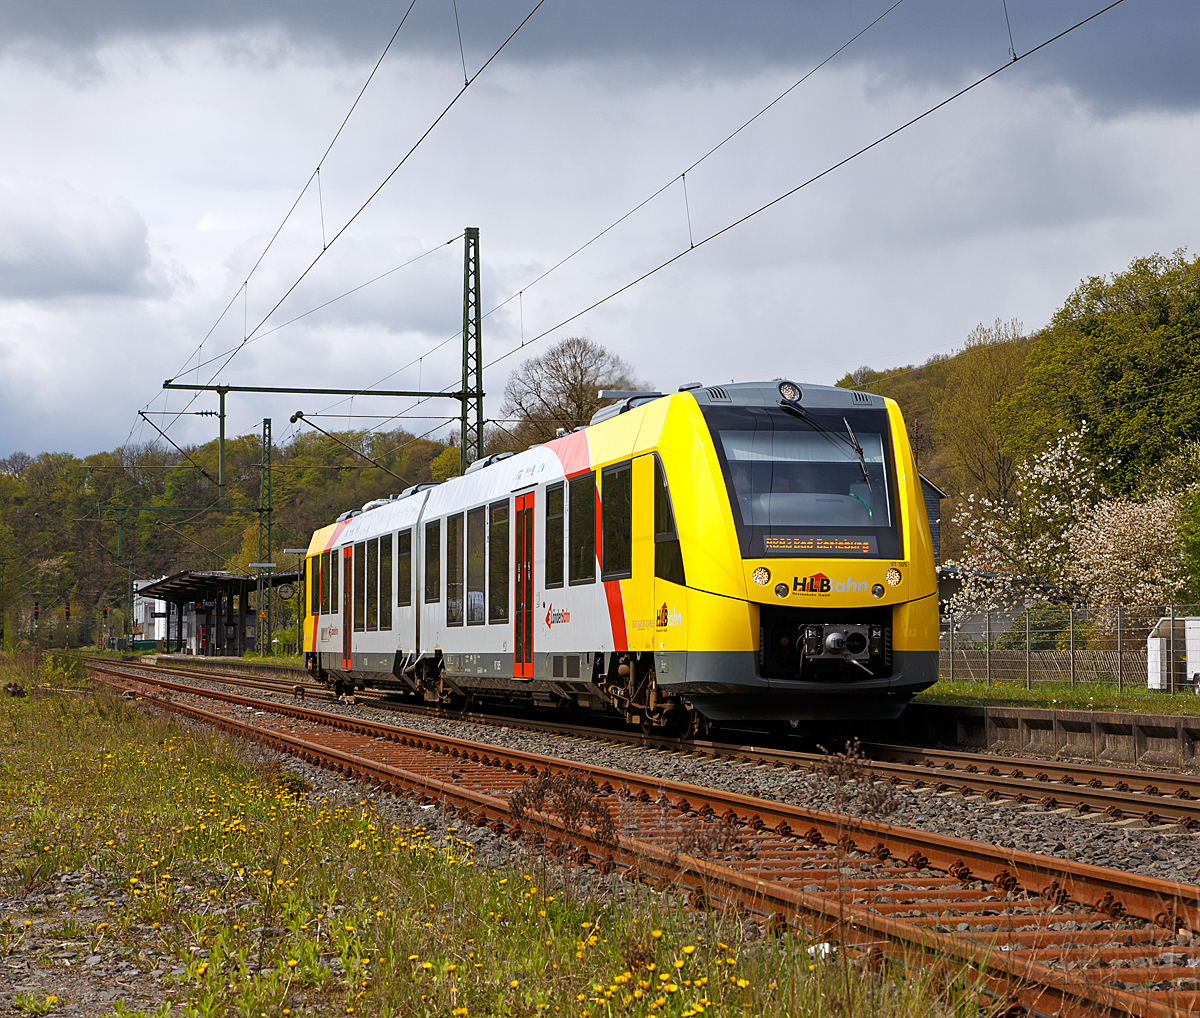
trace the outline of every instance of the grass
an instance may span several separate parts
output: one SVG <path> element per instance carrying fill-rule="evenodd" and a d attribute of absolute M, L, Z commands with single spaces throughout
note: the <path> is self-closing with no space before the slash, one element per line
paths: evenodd
<path fill-rule="evenodd" d="M 1172 694 L 1151 690 L 1144 686 L 1127 686 L 1119 693 L 1115 684 L 1099 683 L 1075 683 L 1052 681 L 1033 681 L 1031 689 L 1026 689 L 1023 681 L 993 681 L 990 686 L 980 681 L 942 679 L 933 687 L 917 695 L 912 702 L 958 705 L 1007 706 L 1053 709 L 1093 710 L 1145 714 L 1200 715 L 1200 698 L 1189 689 Z"/>
<path fill-rule="evenodd" d="M 60 874 L 87 871 L 109 881 L 99 902 L 70 891 L 58 916 L 0 916 L 0 955 L 21 951 L 34 930 L 88 952 L 113 952 L 146 968 L 165 966 L 154 1016 L 394 1015 L 417 1016 L 724 1016 L 977 1015 L 982 1000 L 968 973 L 951 964 L 920 972 L 875 954 L 854 962 L 845 951 L 825 958 L 799 933 L 744 939 L 747 916 L 736 911 L 696 911 L 669 889 L 626 883 L 604 898 L 575 893 L 573 870 L 556 885 L 550 861 L 531 856 L 522 869 L 490 870 L 474 863 L 472 845 L 429 812 L 413 811 L 429 823 L 407 821 L 364 799 L 339 808 L 313 795 L 298 775 L 252 759 L 240 745 L 221 736 L 193 732 L 134 703 L 97 693 L 95 697 L 39 696 L 0 701 L 0 863 L 5 895 L 38 895 Z M 13 1001 L 26 1013 L 53 1013 L 71 1002 L 28 996 Z M 112 1014 L 134 1017 L 119 1001 Z M 0 680 L 16 671 L 0 662 Z M 46 954 L 38 966 L 60 965 Z"/>

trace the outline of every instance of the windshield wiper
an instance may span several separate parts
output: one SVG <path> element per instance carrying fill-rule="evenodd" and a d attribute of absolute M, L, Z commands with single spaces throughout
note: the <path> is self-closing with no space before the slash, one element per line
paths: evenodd
<path fill-rule="evenodd" d="M 851 446 L 856 452 L 863 477 L 869 491 L 873 491 L 869 478 L 868 470 L 866 465 L 864 451 L 857 441 L 847 419 L 843 416 L 843 422 L 846 428 Z"/>
<path fill-rule="evenodd" d="M 862 474 L 869 491 L 873 492 L 865 460 L 864 451 L 858 442 L 846 418 L 843 416 L 843 423 L 846 429 L 847 437 L 825 427 L 805 408 L 796 403 L 781 400 L 778 404 L 782 410 L 802 420 L 820 433 L 836 438 L 848 443 L 855 452 L 857 456 Z"/>

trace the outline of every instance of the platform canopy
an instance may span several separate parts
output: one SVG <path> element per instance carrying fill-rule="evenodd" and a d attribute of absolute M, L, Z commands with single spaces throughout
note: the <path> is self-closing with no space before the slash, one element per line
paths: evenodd
<path fill-rule="evenodd" d="M 219 595 L 245 594 L 257 588 L 259 577 L 222 571 L 186 571 L 162 578 L 137 590 L 138 596 L 179 604 L 210 599 Z M 296 571 L 269 572 L 264 570 L 261 578 L 264 588 L 297 583 L 298 575 Z"/>

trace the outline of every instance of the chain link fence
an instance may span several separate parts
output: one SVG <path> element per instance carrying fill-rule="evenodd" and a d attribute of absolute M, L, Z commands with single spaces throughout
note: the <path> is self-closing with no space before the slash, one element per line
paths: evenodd
<path fill-rule="evenodd" d="M 1173 692 L 1200 688 L 1200 604 L 1182 605 L 1125 606 L 1118 608 L 1088 609 L 1045 606 L 942 617 L 940 639 L 940 675 L 943 679 L 1024 684 L 1028 689 L 1038 682 L 1111 684 L 1119 689 L 1137 687 Z"/>

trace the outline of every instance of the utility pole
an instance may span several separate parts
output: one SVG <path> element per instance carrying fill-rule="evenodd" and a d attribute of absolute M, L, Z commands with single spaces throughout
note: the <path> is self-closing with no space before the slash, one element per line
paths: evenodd
<path fill-rule="evenodd" d="M 219 499 L 223 501 L 224 497 L 226 476 L 225 471 L 225 422 L 226 418 L 225 407 L 225 399 L 228 387 L 218 387 L 217 391 L 219 395 L 219 448 L 218 477 Z"/>
<path fill-rule="evenodd" d="M 262 456 L 260 480 L 260 499 L 258 557 L 260 563 L 270 562 L 272 558 L 272 508 L 271 485 L 272 445 L 272 420 L 263 418 Z M 262 619 L 264 590 L 262 573 L 260 568 L 258 572 L 257 591 L 258 617 L 256 621 L 256 631 L 260 653 L 264 653 L 263 648 L 267 646 L 270 637 L 271 623 L 270 586 L 266 590 L 267 603 L 266 607 L 267 633 L 266 641 L 262 635 Z"/>
<path fill-rule="evenodd" d="M 478 227 L 467 227 L 464 231 L 464 271 L 462 385 L 463 396 L 461 407 L 460 473 L 464 473 L 471 462 L 483 455 L 483 405 L 481 324 L 479 231 Z"/>

